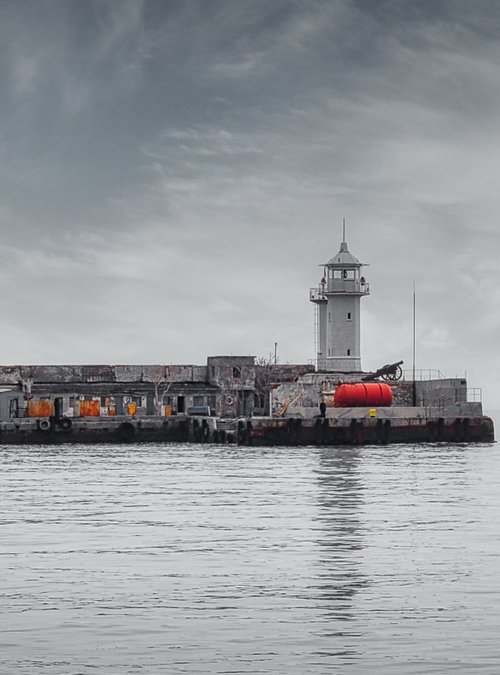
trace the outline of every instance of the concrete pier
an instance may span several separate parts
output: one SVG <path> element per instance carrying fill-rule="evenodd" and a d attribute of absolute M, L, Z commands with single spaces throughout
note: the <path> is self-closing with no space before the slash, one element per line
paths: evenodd
<path fill-rule="evenodd" d="M 242 445 L 350 445 L 404 443 L 451 443 L 494 442 L 494 422 L 487 416 L 471 417 L 458 416 L 454 417 L 374 417 L 364 416 L 361 408 L 359 416 L 347 417 L 306 419 L 294 418 L 241 420 L 238 424 L 238 443 Z"/>
<path fill-rule="evenodd" d="M 201 418 L 184 416 L 169 418 L 157 416 L 115 416 L 106 418 L 102 417 L 86 418 L 24 418 L 0 422 L 0 444 L 17 444 L 108 443 L 174 442 L 181 443 L 191 442 L 198 443 L 218 442 L 221 437 L 226 442 L 227 434 L 218 432 L 216 418 L 210 417 Z"/>
<path fill-rule="evenodd" d="M 358 408 L 355 414 L 332 417 L 301 418 L 297 417 L 272 418 L 266 417 L 243 418 L 238 420 L 209 417 L 178 416 L 174 419 L 157 416 L 97 418 L 27 418 L 0 422 L 0 444 L 53 444 L 76 443 L 92 444 L 101 443 L 215 443 L 220 444 L 235 443 L 245 446 L 321 445 L 353 445 L 399 443 L 453 443 L 494 442 L 494 423 L 488 416 L 440 415 L 384 415 L 380 409 L 375 417 L 369 409 Z"/>

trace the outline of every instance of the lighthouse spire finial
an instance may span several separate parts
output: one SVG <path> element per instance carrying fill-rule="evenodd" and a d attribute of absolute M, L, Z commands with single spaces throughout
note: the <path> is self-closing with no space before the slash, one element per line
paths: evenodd
<path fill-rule="evenodd" d="M 343 236 L 340 250 L 344 252 L 348 251 L 347 250 L 347 247 L 345 231 L 346 227 L 345 222 L 345 218 L 343 218 Z"/>

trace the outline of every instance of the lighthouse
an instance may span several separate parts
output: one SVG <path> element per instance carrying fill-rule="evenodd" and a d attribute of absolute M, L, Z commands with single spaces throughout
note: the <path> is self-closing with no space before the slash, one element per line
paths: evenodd
<path fill-rule="evenodd" d="M 339 252 L 323 265 L 323 275 L 317 288 L 310 289 L 310 300 L 315 306 L 315 324 L 317 363 L 317 371 L 348 372 L 361 372 L 360 339 L 360 298 L 369 294 L 369 287 L 362 273 L 363 264 L 349 251 L 345 238 L 345 224 L 344 222 L 343 237 Z"/>

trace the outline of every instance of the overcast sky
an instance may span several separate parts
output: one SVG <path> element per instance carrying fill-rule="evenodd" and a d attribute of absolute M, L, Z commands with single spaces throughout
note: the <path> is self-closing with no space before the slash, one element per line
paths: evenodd
<path fill-rule="evenodd" d="M 438 369 L 448 376 L 468 374 L 469 386 L 482 387 L 485 406 L 500 408 L 497 357 L 500 328 L 500 229 L 500 3 L 493 0 L 377 0 L 0 0 L 0 134 L 1 312 L 1 363 L 204 363 L 208 354 L 270 354 L 277 342 L 280 361 L 304 363 L 314 358 L 313 306 L 308 299 L 309 288 L 319 282 L 321 264 L 338 252 L 345 216 L 349 249 L 365 264 L 372 295 L 362 300 L 362 365 L 367 370 L 402 358 L 411 369 L 413 281 L 417 290 L 417 367 Z"/>

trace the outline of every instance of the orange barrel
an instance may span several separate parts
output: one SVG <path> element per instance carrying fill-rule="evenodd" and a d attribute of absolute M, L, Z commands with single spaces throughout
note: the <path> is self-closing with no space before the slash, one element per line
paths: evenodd
<path fill-rule="evenodd" d="M 391 406 L 393 398 L 391 387 L 384 383 L 372 383 L 343 384 L 336 388 L 334 398 L 334 407 L 354 407 Z"/>

